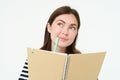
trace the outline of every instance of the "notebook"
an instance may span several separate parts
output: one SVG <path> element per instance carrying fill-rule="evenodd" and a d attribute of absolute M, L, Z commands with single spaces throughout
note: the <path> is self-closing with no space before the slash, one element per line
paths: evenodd
<path fill-rule="evenodd" d="M 29 80 L 97 80 L 98 76 L 104 60 L 106 52 L 87 53 L 77 54 L 72 54 L 60 53 L 51 51 L 47 51 L 38 49 L 28 48 L 28 62 Z"/>

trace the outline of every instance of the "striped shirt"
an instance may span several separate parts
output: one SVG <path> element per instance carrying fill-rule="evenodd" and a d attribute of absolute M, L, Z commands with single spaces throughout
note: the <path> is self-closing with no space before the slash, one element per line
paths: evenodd
<path fill-rule="evenodd" d="M 26 60 L 24 65 L 22 71 L 18 80 L 28 80 L 28 61 Z"/>

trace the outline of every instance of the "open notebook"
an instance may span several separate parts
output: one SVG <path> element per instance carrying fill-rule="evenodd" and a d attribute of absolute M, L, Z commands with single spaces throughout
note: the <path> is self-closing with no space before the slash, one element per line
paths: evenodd
<path fill-rule="evenodd" d="M 69 54 L 69 55 L 67 54 L 55 52 L 42 50 L 30 48 L 28 48 L 28 64 L 29 76 L 29 80 L 97 80 L 101 67 L 102 67 L 102 63 L 103 63 L 106 52 L 100 52 L 85 54 Z"/>

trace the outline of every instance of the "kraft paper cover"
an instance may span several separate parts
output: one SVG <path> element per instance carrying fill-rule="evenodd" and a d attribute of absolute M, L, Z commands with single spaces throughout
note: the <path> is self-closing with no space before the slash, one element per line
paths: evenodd
<path fill-rule="evenodd" d="M 100 70 L 102 66 L 102 65 L 106 52 L 100 52 L 92 53 L 86 54 L 88 53 L 78 54 L 70 54 L 68 55 L 64 53 L 59 53 L 50 51 L 40 50 L 36 49 L 28 48 L 28 64 L 29 76 L 29 80 L 97 80 Z"/>

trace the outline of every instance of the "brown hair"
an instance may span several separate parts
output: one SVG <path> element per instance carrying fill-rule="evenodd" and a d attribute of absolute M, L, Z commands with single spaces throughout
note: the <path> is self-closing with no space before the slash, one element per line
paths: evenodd
<path fill-rule="evenodd" d="M 78 22 L 78 31 L 80 26 L 80 18 L 78 12 L 75 9 L 73 9 L 70 7 L 69 6 L 63 6 L 58 8 L 58 9 L 55 10 L 54 12 L 51 14 L 51 16 L 49 17 L 49 19 L 47 23 L 49 23 L 51 26 L 56 17 L 58 17 L 59 15 L 62 15 L 62 14 L 73 14 L 76 18 Z M 48 30 L 47 30 L 47 25 L 46 25 L 45 36 L 44 36 L 44 43 L 43 46 L 40 49 L 51 51 L 51 39 L 50 39 L 50 33 L 48 32 Z M 65 53 L 67 53 L 67 54 L 75 54 L 75 53 L 80 53 L 80 51 L 79 51 L 75 48 L 75 45 L 76 45 L 76 38 L 77 38 L 77 36 L 76 37 L 73 43 L 69 46 L 66 49 Z M 77 34 L 77 35 L 79 35 Z"/>

